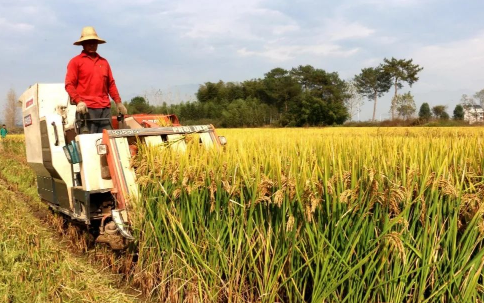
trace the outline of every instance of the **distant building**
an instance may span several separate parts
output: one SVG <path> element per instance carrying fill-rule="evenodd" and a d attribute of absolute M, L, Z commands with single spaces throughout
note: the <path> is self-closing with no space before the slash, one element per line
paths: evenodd
<path fill-rule="evenodd" d="M 471 124 L 478 122 L 484 122 L 484 109 L 479 105 L 467 105 L 469 106 L 464 106 L 464 121 L 468 121 L 470 125 Z"/>

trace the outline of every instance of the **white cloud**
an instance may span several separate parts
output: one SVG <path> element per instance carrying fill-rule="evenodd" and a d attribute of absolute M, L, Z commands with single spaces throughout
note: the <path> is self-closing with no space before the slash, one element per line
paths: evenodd
<path fill-rule="evenodd" d="M 282 35 L 287 33 L 294 32 L 300 29 L 300 27 L 296 25 L 281 25 L 279 26 L 274 26 L 273 30 L 272 30 L 275 35 Z"/>
<path fill-rule="evenodd" d="M 241 57 L 256 56 L 264 57 L 274 61 L 286 61 L 297 57 L 298 56 L 307 54 L 317 56 L 344 57 L 348 57 L 353 55 L 358 52 L 357 48 L 345 50 L 340 47 L 340 46 L 332 44 L 321 44 L 319 45 L 298 45 L 286 46 L 282 45 L 280 46 L 266 45 L 262 51 L 249 51 L 245 48 L 239 49 L 237 52 Z"/>
<path fill-rule="evenodd" d="M 359 51 L 359 47 L 346 48 L 339 44 L 332 42 L 347 40 L 364 38 L 372 35 L 375 31 L 357 22 L 347 22 L 341 18 L 335 18 L 333 19 L 325 19 L 320 26 L 315 26 L 303 28 L 295 24 L 273 27 L 273 30 L 278 34 L 277 38 L 264 40 L 264 44 L 260 48 L 256 49 L 245 46 L 238 49 L 237 54 L 242 57 L 257 56 L 267 58 L 273 61 L 287 61 L 301 56 L 330 57 L 342 57 L 346 58 L 354 55 Z M 266 33 L 265 37 L 270 36 Z"/>
<path fill-rule="evenodd" d="M 378 43 L 382 45 L 388 45 L 393 44 L 399 41 L 399 39 L 395 37 L 385 36 L 378 36 L 373 39 Z"/>
<path fill-rule="evenodd" d="M 51 3 L 43 3 L 43 1 L 34 1 L 36 2 L 28 1 L 18 0 L 16 1 L 12 1 L 2 5 L 2 10 L 0 10 L 0 26 L 2 26 L 2 32 L 6 27 L 11 30 L 30 31 L 35 27 L 36 29 L 41 27 L 44 25 L 52 25 L 58 23 L 57 12 L 48 5 Z"/>
<path fill-rule="evenodd" d="M 193 39 L 216 40 L 229 39 L 233 41 L 259 41 L 268 39 L 271 36 L 277 36 L 296 31 L 299 29 L 298 24 L 293 20 L 279 11 L 261 7 L 261 0 L 233 1 L 198 1 L 188 0 L 176 2 L 171 8 L 167 10 L 165 17 L 174 27 L 180 30 L 183 37 L 187 37 Z"/>
<path fill-rule="evenodd" d="M 0 18 L 0 27 L 4 33 L 9 32 L 10 34 L 15 33 L 21 33 L 28 32 L 34 29 L 34 26 L 30 24 L 21 22 L 14 22 L 10 21 L 5 18 Z"/>
<path fill-rule="evenodd" d="M 433 2 L 437 1 L 435 0 L 363 0 L 359 3 L 375 5 L 381 7 L 388 7 L 397 6 L 402 7 L 419 6 L 427 4 Z"/>
<path fill-rule="evenodd" d="M 294 19 L 278 10 L 263 8 L 260 0 L 220 2 L 216 1 L 206 1 L 202 2 L 190 0 L 176 2 L 164 14 L 164 23 L 169 22 L 173 28 L 180 32 L 180 38 L 195 40 L 200 47 L 198 51 L 209 50 L 216 53 L 217 48 L 224 48 L 230 52 L 235 49 L 238 55 L 244 57 L 257 56 L 267 58 L 276 61 L 286 61 L 301 55 L 317 56 L 348 57 L 354 55 L 359 49 L 358 47 L 346 48 L 330 41 L 339 41 L 365 38 L 373 35 L 376 31 L 356 21 L 347 21 L 343 18 L 326 18 L 320 25 L 304 26 Z"/>
<path fill-rule="evenodd" d="M 105 0 L 101 1 L 95 0 L 91 0 L 93 1 L 85 1 L 87 2 L 91 2 L 91 4 L 102 4 L 106 6 L 106 7 L 121 6 L 131 7 L 132 6 L 146 5 L 151 4 L 156 2 L 156 0 L 138 0 L 134 1 L 130 0 Z"/>
<path fill-rule="evenodd" d="M 414 51 L 411 56 L 415 63 L 424 67 L 422 74 L 425 74 L 426 81 L 433 82 L 432 89 L 447 89 L 448 87 L 481 89 L 484 88 L 484 75 L 483 71 L 484 61 L 484 32 L 480 32 L 474 37 L 467 39 L 440 44 L 424 46 Z"/>
<path fill-rule="evenodd" d="M 376 31 L 357 22 L 348 22 L 340 18 L 334 19 L 328 19 L 324 21 L 323 26 L 323 35 L 333 41 L 352 39 L 356 39 L 365 38 L 370 36 Z"/>

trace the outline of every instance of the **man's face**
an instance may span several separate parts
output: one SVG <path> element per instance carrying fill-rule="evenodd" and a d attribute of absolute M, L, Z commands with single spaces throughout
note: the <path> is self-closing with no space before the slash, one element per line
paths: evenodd
<path fill-rule="evenodd" d="M 96 53 L 98 45 L 98 41 L 94 40 L 87 40 L 82 43 L 82 44 L 84 51 L 85 51 L 90 54 L 92 54 Z"/>

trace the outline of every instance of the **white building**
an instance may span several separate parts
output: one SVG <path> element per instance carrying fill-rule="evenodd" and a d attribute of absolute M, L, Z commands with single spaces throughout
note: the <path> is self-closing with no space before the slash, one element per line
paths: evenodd
<path fill-rule="evenodd" d="M 484 109 L 479 105 L 470 105 L 468 106 L 464 106 L 464 121 L 468 121 L 470 125 L 471 124 L 478 122 L 484 122 Z"/>

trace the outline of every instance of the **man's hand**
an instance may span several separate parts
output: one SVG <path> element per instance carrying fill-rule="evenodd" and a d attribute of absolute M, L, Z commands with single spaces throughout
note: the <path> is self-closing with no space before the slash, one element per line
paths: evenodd
<path fill-rule="evenodd" d="M 122 102 L 118 102 L 120 103 L 116 103 L 117 109 L 119 114 L 126 115 L 127 115 L 127 110 L 125 106 L 124 106 Z"/>
<path fill-rule="evenodd" d="M 80 101 L 78 104 L 77 102 L 76 111 L 81 114 L 85 114 L 88 113 L 88 109 L 86 105 L 83 101 Z"/>

